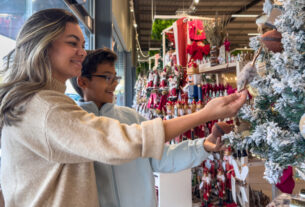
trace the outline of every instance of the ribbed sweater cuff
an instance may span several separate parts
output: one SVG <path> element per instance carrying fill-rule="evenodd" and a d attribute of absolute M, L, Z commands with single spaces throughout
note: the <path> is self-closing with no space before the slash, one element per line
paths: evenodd
<path fill-rule="evenodd" d="M 162 158 L 163 150 L 165 139 L 165 134 L 164 127 L 162 119 L 159 118 L 147 121 L 141 123 L 142 131 L 142 140 L 143 138 L 142 147 L 142 157 L 149 157 L 154 158 L 159 160 Z"/>

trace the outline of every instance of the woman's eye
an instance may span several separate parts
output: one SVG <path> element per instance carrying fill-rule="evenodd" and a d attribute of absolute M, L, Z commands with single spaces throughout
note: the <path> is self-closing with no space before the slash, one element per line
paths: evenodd
<path fill-rule="evenodd" d="M 69 42 L 67 43 L 75 47 L 77 46 L 77 43 L 75 42 Z"/>

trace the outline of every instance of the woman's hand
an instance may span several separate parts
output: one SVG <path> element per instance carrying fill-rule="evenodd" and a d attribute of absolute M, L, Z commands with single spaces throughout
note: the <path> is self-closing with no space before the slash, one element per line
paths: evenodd
<path fill-rule="evenodd" d="M 226 118 L 235 116 L 238 111 L 241 107 L 246 101 L 247 96 L 247 92 L 245 89 L 244 91 L 237 93 L 232 94 L 228 96 L 215 98 L 208 102 L 206 106 L 202 109 L 204 111 L 203 115 L 204 114 L 208 116 L 208 120 L 214 120 Z"/>

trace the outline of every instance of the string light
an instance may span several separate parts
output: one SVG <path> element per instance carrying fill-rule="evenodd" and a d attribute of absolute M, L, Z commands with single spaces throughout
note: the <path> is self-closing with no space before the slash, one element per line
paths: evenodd
<path fill-rule="evenodd" d="M 135 16 L 133 0 L 131 0 L 129 1 L 130 7 L 130 11 L 132 15 L 133 19 L 133 23 L 134 21 L 133 25 L 135 30 L 136 35 L 135 40 L 136 38 L 137 50 L 138 52 L 139 50 L 140 55 L 144 58 L 149 58 L 149 55 L 144 55 L 143 50 L 142 52 L 141 46 L 139 42 L 137 28 L 136 20 Z"/>

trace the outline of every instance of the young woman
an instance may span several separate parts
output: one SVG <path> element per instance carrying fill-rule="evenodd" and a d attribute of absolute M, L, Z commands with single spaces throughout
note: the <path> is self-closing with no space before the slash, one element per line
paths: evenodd
<path fill-rule="evenodd" d="M 188 129 L 207 121 L 234 115 L 246 100 L 246 93 L 237 94 L 214 100 L 199 112 L 192 115 L 166 121 L 159 119 L 143 122 L 139 125 L 128 126 L 110 118 L 97 117 L 84 111 L 75 104 L 73 100 L 64 95 L 65 87 L 65 81 L 69 78 L 80 75 L 83 61 L 86 55 L 84 48 L 84 38 L 76 18 L 69 12 L 59 9 L 50 9 L 36 12 L 30 17 L 22 28 L 17 38 L 15 50 L 8 56 L 7 65 L 3 70 L 3 81 L 0 86 L 0 109 L 2 157 L 1 162 L 1 181 L 6 207 L 25 206 L 29 207 L 52 206 L 88 206 L 99 207 L 93 161 L 97 161 L 112 164 L 121 164 L 139 157 L 150 157 L 161 159 L 164 143 L 177 135 L 182 133 Z M 216 141 L 211 139 L 211 143 Z"/>

